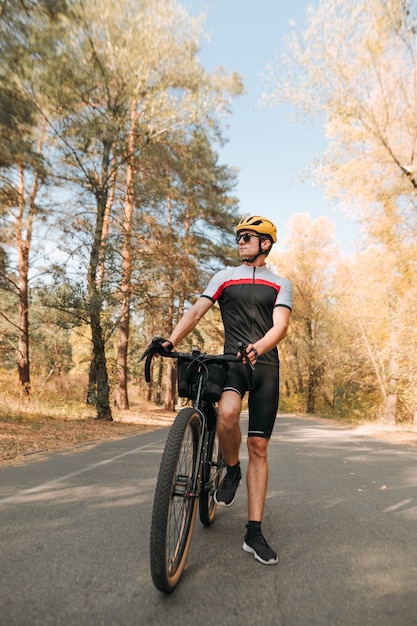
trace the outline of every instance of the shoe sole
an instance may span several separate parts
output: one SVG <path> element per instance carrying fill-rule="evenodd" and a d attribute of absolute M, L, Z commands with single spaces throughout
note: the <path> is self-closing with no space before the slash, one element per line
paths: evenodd
<path fill-rule="evenodd" d="M 230 503 L 226 503 L 222 501 L 218 501 L 217 498 L 217 490 L 214 494 L 213 498 L 216 504 L 223 507 L 229 507 L 233 505 L 236 499 L 236 495 Z"/>
<path fill-rule="evenodd" d="M 268 561 L 266 561 L 260 557 L 254 549 L 244 542 L 242 547 L 245 552 L 253 554 L 254 558 L 261 563 L 267 565 L 274 565 L 278 563 L 278 557 L 277 555 L 276 559 L 271 559 Z"/>

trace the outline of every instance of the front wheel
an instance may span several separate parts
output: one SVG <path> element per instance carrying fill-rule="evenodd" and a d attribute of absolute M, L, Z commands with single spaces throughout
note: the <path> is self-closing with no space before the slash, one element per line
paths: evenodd
<path fill-rule="evenodd" d="M 192 492 L 192 483 L 196 465 L 198 446 L 201 429 L 201 418 L 199 412 L 192 408 L 184 408 L 177 416 L 170 430 L 161 461 L 154 499 L 151 527 L 150 560 L 152 578 L 156 588 L 165 593 L 173 592 L 181 577 L 189 550 L 197 512 L 197 497 Z"/>

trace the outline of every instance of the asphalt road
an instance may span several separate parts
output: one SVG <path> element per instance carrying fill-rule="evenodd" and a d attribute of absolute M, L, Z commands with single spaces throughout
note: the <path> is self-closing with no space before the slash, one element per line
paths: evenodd
<path fill-rule="evenodd" d="M 0 468 L 0 626 L 99 626 L 164 625 L 199 626 L 203 624 L 283 626 L 409 626 L 417 624 L 417 473 L 416 450 L 361 436 L 318 421 L 279 415 L 270 446 L 270 478 L 263 529 L 268 540 L 281 554 L 278 566 L 263 566 L 242 550 L 246 518 L 246 489 L 243 481 L 236 503 L 229 509 L 219 509 L 214 525 L 207 529 L 197 522 L 186 570 L 175 593 L 167 597 L 153 588 L 149 566 L 149 530 L 155 480 L 167 429 L 80 448 L 77 452 L 40 455 L 21 466 Z M 245 442 L 242 446 L 242 466 L 246 469 L 247 458 Z"/>

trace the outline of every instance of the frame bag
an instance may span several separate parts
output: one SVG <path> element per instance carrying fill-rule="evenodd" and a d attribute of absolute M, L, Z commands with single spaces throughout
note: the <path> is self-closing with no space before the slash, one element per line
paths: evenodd
<path fill-rule="evenodd" d="M 198 389 L 198 377 L 201 370 L 203 370 L 202 399 L 209 402 L 217 402 L 222 394 L 224 384 L 228 367 L 227 362 L 201 362 L 197 360 L 182 359 L 178 359 L 178 396 L 195 400 Z"/>

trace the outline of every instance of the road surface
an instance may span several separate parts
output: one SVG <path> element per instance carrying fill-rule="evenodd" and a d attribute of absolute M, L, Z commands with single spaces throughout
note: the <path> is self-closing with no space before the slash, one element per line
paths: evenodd
<path fill-rule="evenodd" d="M 79 448 L 74 452 L 42 454 L 20 466 L 0 468 L 0 626 L 103 626 L 164 625 L 199 626 L 204 624 L 282 626 L 409 626 L 417 624 L 417 467 L 415 450 L 357 434 L 322 421 L 279 415 L 270 446 L 270 476 L 263 531 L 272 546 L 278 550 L 281 559 L 277 566 L 263 566 L 242 550 L 246 519 L 246 488 L 243 480 L 235 504 L 229 509 L 218 509 L 216 520 L 208 530 L 197 521 L 186 569 L 177 590 L 170 597 L 159 593 L 152 585 L 149 566 L 149 531 L 155 481 L 167 429 Z M 244 439 L 241 459 L 244 472 L 248 460 Z"/>

